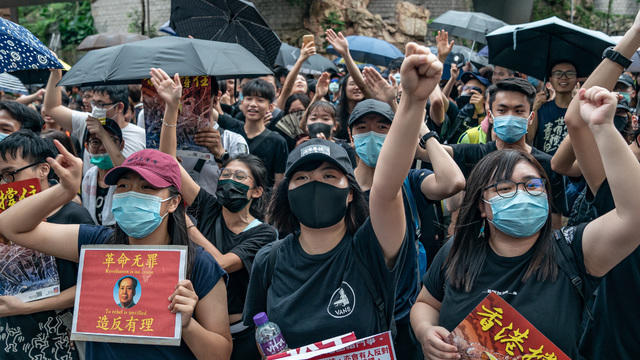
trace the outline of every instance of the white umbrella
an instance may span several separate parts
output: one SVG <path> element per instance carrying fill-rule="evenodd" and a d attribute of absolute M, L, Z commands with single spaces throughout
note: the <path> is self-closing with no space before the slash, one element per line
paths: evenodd
<path fill-rule="evenodd" d="M 25 87 L 20 80 L 16 77 L 7 73 L 0 73 L 0 90 L 6 92 L 27 95 L 29 94 L 28 90 Z"/>

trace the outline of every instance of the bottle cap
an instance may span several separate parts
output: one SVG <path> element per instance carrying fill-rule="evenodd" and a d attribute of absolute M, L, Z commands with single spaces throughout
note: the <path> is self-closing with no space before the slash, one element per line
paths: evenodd
<path fill-rule="evenodd" d="M 264 312 L 260 312 L 253 317 L 253 320 L 256 326 L 260 326 L 268 322 L 269 320 L 267 314 Z"/>

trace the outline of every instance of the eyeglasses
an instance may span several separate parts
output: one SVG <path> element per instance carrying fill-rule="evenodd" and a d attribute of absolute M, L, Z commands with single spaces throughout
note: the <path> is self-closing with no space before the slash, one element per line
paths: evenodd
<path fill-rule="evenodd" d="M 110 107 L 116 104 L 115 102 L 113 103 L 106 103 L 91 101 L 90 103 L 92 106 L 101 108 Z"/>
<path fill-rule="evenodd" d="M 15 175 L 20 172 L 28 168 L 35 166 L 39 164 L 43 163 L 45 162 L 41 160 L 28 165 L 10 172 L 1 173 L 0 176 L 0 182 L 4 184 L 9 183 L 11 183 L 15 181 Z"/>
<path fill-rule="evenodd" d="M 248 178 L 251 178 L 248 173 L 242 170 L 234 170 L 224 168 L 222 171 L 219 178 L 222 179 L 233 179 L 240 182 L 243 181 Z"/>
<path fill-rule="evenodd" d="M 485 187 L 483 190 L 493 189 L 500 197 L 505 198 L 511 198 L 515 196 L 517 192 L 519 185 L 523 185 L 524 190 L 531 195 L 537 196 L 541 195 L 545 193 L 545 179 L 541 178 L 532 178 L 524 182 L 515 182 L 511 180 L 502 180 L 495 183 L 491 185 Z"/>
<path fill-rule="evenodd" d="M 561 78 L 564 76 L 569 79 L 571 79 L 576 78 L 577 74 L 575 71 L 564 71 L 556 70 L 558 71 L 554 71 L 551 73 L 552 77 L 560 79 Z"/>

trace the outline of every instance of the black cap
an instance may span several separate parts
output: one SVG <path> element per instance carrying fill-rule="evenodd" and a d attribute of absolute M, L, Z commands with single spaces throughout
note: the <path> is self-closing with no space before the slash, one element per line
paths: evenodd
<path fill-rule="evenodd" d="M 490 86 L 491 84 L 489 80 L 483 77 L 479 74 L 474 72 L 464 72 L 461 77 L 461 81 L 466 84 L 469 80 L 474 79 L 478 81 L 486 87 Z"/>
<path fill-rule="evenodd" d="M 624 73 L 620 75 L 617 81 L 617 83 L 622 83 L 626 85 L 628 87 L 632 87 L 633 85 L 633 79 L 627 74 Z"/>
<path fill-rule="evenodd" d="M 341 146 L 331 141 L 315 138 L 303 143 L 292 150 L 289 154 L 286 165 L 285 176 L 290 177 L 293 172 L 302 165 L 314 161 L 325 161 L 335 165 L 346 174 L 353 174 L 353 169 L 348 155 L 345 149 Z"/>
<path fill-rule="evenodd" d="M 116 121 L 109 118 L 105 119 L 105 124 L 102 125 L 105 130 L 110 134 L 116 137 L 122 142 L 123 138 L 122 132 L 119 126 L 116 122 Z M 84 137 L 85 141 L 87 141 L 89 136 L 88 129 L 85 129 Z"/>
<path fill-rule="evenodd" d="M 394 116 L 394 112 L 390 105 L 384 102 L 378 100 L 372 99 L 367 99 L 361 101 L 357 103 L 350 115 L 348 122 L 348 126 L 350 126 L 359 119 L 369 114 L 376 114 L 381 116 L 391 122 Z"/>

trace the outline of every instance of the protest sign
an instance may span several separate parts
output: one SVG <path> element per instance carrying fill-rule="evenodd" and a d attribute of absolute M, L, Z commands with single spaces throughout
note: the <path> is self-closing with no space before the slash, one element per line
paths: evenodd
<path fill-rule="evenodd" d="M 357 340 L 346 342 L 347 339 L 351 339 L 356 336 L 352 333 L 348 334 L 312 344 L 281 354 L 270 356 L 266 360 L 286 359 L 284 360 L 350 360 L 354 359 L 365 360 L 397 360 L 390 331 L 382 333 Z M 312 349 L 317 348 L 317 350 Z"/>
<path fill-rule="evenodd" d="M 475 359 L 508 360 L 514 359 L 529 360 L 570 360 L 570 358 L 565 354 L 501 297 L 494 293 L 489 293 L 476 307 L 449 335 L 448 342 L 457 347 L 462 359 Z"/>
<path fill-rule="evenodd" d="M 183 89 L 181 99 L 176 131 L 177 141 L 177 155 L 201 158 L 205 160 L 214 159 L 207 148 L 195 145 L 194 137 L 198 129 L 212 127 L 210 120 L 212 83 L 215 79 L 208 76 L 185 76 L 180 78 Z M 150 79 L 143 79 L 142 84 L 146 137 L 146 148 L 158 149 L 161 130 L 165 107 L 165 103 L 158 95 Z"/>
<path fill-rule="evenodd" d="M 0 296 L 15 296 L 24 302 L 33 301 L 60 294 L 59 276 L 57 270 L 55 258 L 37 251 L 6 242 L 0 242 Z M 40 183 L 38 179 L 30 179 L 21 181 L 0 185 L 0 213 L 7 209 L 19 201 L 40 191 Z"/>
<path fill-rule="evenodd" d="M 181 321 L 180 314 L 172 314 L 168 309 L 168 298 L 173 292 L 178 281 L 185 279 L 187 246 L 142 246 L 120 245 L 84 245 L 81 250 L 71 339 L 76 340 L 167 345 L 179 346 L 181 337 Z"/>

